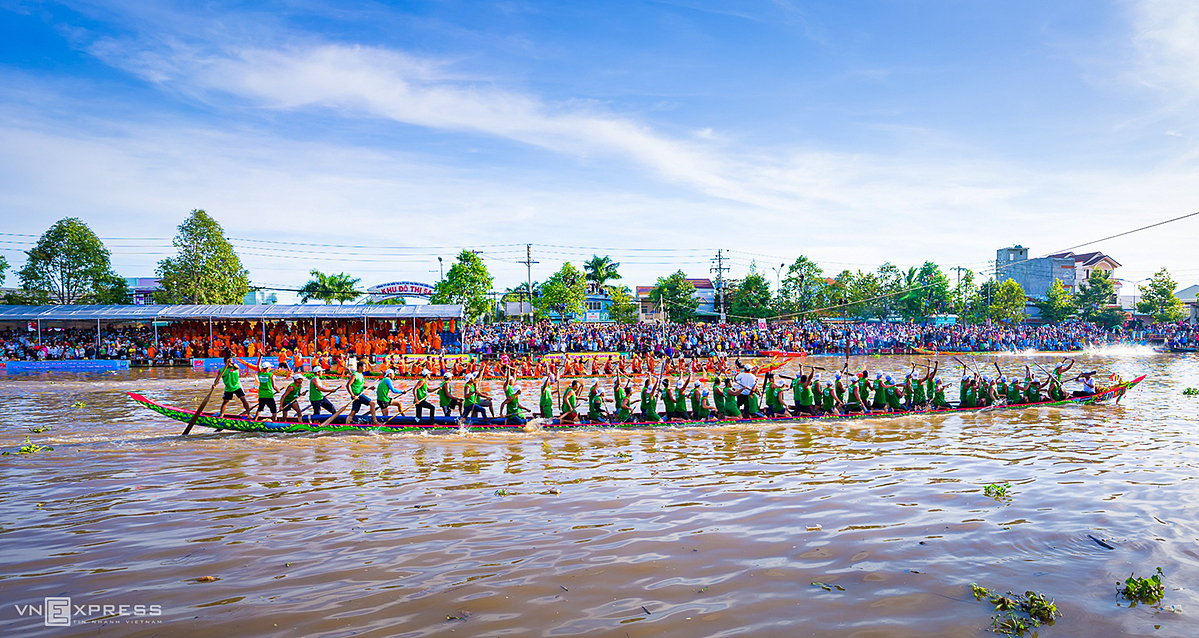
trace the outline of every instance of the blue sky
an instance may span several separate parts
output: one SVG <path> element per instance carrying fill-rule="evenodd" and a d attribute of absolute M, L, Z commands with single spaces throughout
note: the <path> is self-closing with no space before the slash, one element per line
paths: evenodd
<path fill-rule="evenodd" d="M 609 253 L 624 265 L 627 285 L 643 284 L 676 269 L 705 277 L 716 248 L 731 250 L 734 277 L 808 254 L 830 271 L 923 262 L 984 268 L 997 247 L 1020 243 L 1041 254 L 1198 209 L 1199 4 L 1177 0 L 1022 2 L 498 2 L 327 3 L 318 1 L 175 4 L 170 2 L 36 3 L 0 1 L 0 201 L 9 262 L 20 264 L 22 243 L 63 216 L 80 216 L 109 241 L 119 273 L 149 276 L 187 210 L 204 207 L 224 225 L 258 284 L 299 286 L 310 268 L 349 272 L 369 284 L 400 279 L 435 280 L 438 254 L 449 260 L 457 247 L 480 248 L 501 289 L 524 279 L 523 244 L 534 243 L 535 279 L 543 279 L 565 260 Z M 1096 246 L 1125 264 L 1119 274 L 1135 281 L 1166 265 L 1184 286 L 1199 280 L 1194 250 L 1199 217 Z"/>

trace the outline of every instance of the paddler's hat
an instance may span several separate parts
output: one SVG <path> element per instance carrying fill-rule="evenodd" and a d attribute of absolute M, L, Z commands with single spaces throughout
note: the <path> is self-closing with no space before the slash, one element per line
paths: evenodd
<path fill-rule="evenodd" d="M 394 376 L 394 370 L 390 368 L 388 368 L 384 373 L 385 378 L 386 377 L 390 377 Z"/>
<path fill-rule="evenodd" d="M 302 374 L 296 373 L 298 374 L 293 375 L 293 380 L 296 381 L 301 381 L 305 378 Z"/>
<path fill-rule="evenodd" d="M 883 373 L 879 372 L 876 372 L 876 377 L 874 377 L 878 380 L 881 380 L 883 377 Z"/>
<path fill-rule="evenodd" d="M 447 372 L 442 376 L 446 379 L 450 379 L 452 378 L 452 374 L 449 372 Z"/>
<path fill-rule="evenodd" d="M 426 369 L 423 369 L 421 373 L 422 376 L 429 376 L 432 374 L 430 370 Z"/>
<path fill-rule="evenodd" d="M 273 367 L 271 363 L 267 362 L 263 362 L 261 366 L 264 369 L 270 369 Z"/>
<path fill-rule="evenodd" d="M 318 366 L 312 368 L 312 372 L 315 374 L 323 372 L 324 370 L 322 367 Z"/>

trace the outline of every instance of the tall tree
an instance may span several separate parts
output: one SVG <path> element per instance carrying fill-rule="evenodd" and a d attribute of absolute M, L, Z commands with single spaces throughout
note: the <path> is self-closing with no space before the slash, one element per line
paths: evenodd
<path fill-rule="evenodd" d="M 462 250 L 444 278 L 436 284 L 431 302 L 435 304 L 451 304 L 455 303 L 464 305 L 464 311 L 469 321 L 476 321 L 490 314 L 492 307 L 488 297 L 492 289 L 493 279 L 479 255 L 469 250 Z"/>
<path fill-rule="evenodd" d="M 748 321 L 752 319 L 771 317 L 775 314 L 771 302 L 771 295 L 768 282 L 761 274 L 757 272 L 756 267 L 751 266 L 750 273 L 734 287 L 729 310 L 730 319 L 734 321 Z"/>
<path fill-rule="evenodd" d="M 1034 304 L 1040 311 L 1041 318 L 1050 323 L 1055 323 L 1065 320 L 1075 312 L 1076 308 L 1073 293 L 1065 288 L 1059 279 L 1055 279 L 1048 289 L 1044 300 L 1035 301 Z"/>
<path fill-rule="evenodd" d="M 971 301 L 976 297 L 977 291 L 974 279 L 974 272 L 970 269 L 962 267 L 954 267 L 957 279 L 949 296 L 949 305 L 954 314 L 963 317 L 967 314 Z"/>
<path fill-rule="evenodd" d="M 111 268 L 109 251 L 91 229 L 79 218 L 63 218 L 41 235 L 34 247 L 26 252 L 27 258 L 26 264 L 18 273 L 24 297 L 42 303 L 77 304 L 97 301 L 101 297 L 110 298 L 103 294 L 117 284 L 113 283 L 118 278 Z"/>
<path fill-rule="evenodd" d="M 608 291 L 611 303 L 608 309 L 610 319 L 619 324 L 631 324 L 636 323 L 638 316 L 638 309 L 637 304 L 628 287 L 623 285 L 609 287 Z"/>
<path fill-rule="evenodd" d="M 529 294 L 529 283 L 521 281 L 517 286 L 506 289 L 502 296 L 501 301 L 508 302 L 528 301 L 532 298 L 538 297 L 541 293 L 541 284 L 537 281 L 532 281 L 531 284 L 532 295 Z"/>
<path fill-rule="evenodd" d="M 699 304 L 699 300 L 695 293 L 694 285 L 689 282 L 684 272 L 680 270 L 666 277 L 660 277 L 651 291 L 649 297 L 655 307 L 663 306 L 670 321 L 677 323 L 686 323 L 694 320 Z"/>
<path fill-rule="evenodd" d="M 1170 276 L 1167 269 L 1163 267 L 1144 285 L 1140 287 L 1142 298 L 1136 303 L 1138 312 L 1150 315 L 1155 322 L 1162 323 L 1179 321 L 1186 316 L 1182 303 L 1175 294 L 1178 285 Z"/>
<path fill-rule="evenodd" d="M 541 287 L 541 296 L 534 298 L 534 305 L 544 312 L 551 311 L 555 313 L 564 321 L 568 321 L 570 314 L 583 312 L 586 293 L 586 278 L 571 262 L 564 262 L 561 268 L 544 282 Z"/>
<path fill-rule="evenodd" d="M 1114 302 L 1115 292 L 1114 281 L 1110 280 L 1110 272 L 1096 269 L 1091 271 L 1087 281 L 1080 286 L 1080 292 L 1075 296 L 1076 304 L 1080 316 L 1089 321 L 1095 320 L 1103 308 Z"/>
<path fill-rule="evenodd" d="M 595 283 L 600 291 L 604 290 L 608 281 L 619 280 L 621 276 L 618 271 L 620 264 L 612 260 L 611 257 L 606 255 L 602 257 L 593 254 L 592 258 L 584 262 L 584 270 L 586 273 L 586 280 Z"/>
<path fill-rule="evenodd" d="M 241 304 L 249 290 L 249 277 L 233 247 L 226 238 L 222 227 L 202 209 L 194 209 L 179 227 L 173 243 L 178 255 L 160 261 L 157 269 L 162 289 L 155 297 L 159 302 L 177 304 Z"/>
<path fill-rule="evenodd" d="M 0 286 L 5 282 L 7 272 L 9 265 L 7 260 L 4 256 L 0 256 Z"/>
<path fill-rule="evenodd" d="M 938 265 L 932 262 L 926 262 L 919 268 L 912 267 L 904 273 L 903 288 L 898 297 L 899 312 L 906 318 L 912 320 L 924 319 L 929 316 L 946 310 L 950 302 L 950 284 L 947 276 L 943 273 Z"/>
<path fill-rule="evenodd" d="M 989 305 L 988 315 L 990 319 L 1011 325 L 1019 323 L 1025 318 L 1025 310 L 1027 303 L 1027 297 L 1019 283 L 1012 279 L 1009 279 L 994 285 Z"/>
<path fill-rule="evenodd" d="M 356 299 L 363 294 L 356 289 L 361 279 L 351 277 L 347 273 L 326 274 L 314 269 L 310 272 L 311 278 L 304 286 L 299 289 L 301 304 L 313 299 L 324 301 L 326 305 L 330 305 L 334 300 L 341 304 Z"/>
<path fill-rule="evenodd" d="M 822 269 L 814 262 L 804 256 L 799 256 L 787 269 L 786 274 L 781 283 L 780 290 L 774 302 L 779 315 L 791 315 L 810 312 L 827 304 L 825 294 L 826 283 Z"/>

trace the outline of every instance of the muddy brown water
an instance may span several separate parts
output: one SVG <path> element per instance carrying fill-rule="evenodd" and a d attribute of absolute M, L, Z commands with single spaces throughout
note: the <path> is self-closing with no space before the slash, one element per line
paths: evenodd
<path fill-rule="evenodd" d="M 1199 358 L 1127 350 L 1082 356 L 1079 367 L 1150 378 L 1118 406 L 1047 408 L 956 416 L 914 416 L 847 423 L 780 423 L 764 426 L 452 435 L 382 434 L 287 435 L 206 433 L 180 439 L 181 424 L 136 407 L 122 393 L 131 389 L 175 405 L 195 405 L 208 382 L 186 371 L 0 377 L 0 449 L 15 452 L 27 437 L 54 450 L 0 457 L 0 630 L 4 635 L 237 636 L 990 636 L 991 607 L 970 597 L 972 581 L 998 590 L 1039 591 L 1056 600 L 1063 617 L 1039 636 L 1199 636 L 1199 492 L 1195 489 L 1199 398 L 1182 396 L 1184 387 L 1199 386 Z M 1116 596 L 1116 581 L 1162 567 L 1167 593 L 1162 605 L 1131 607 Z M 45 626 L 44 597 L 72 598 L 72 626 Z M 996 360 L 1010 370 L 1027 359 L 1049 364 L 1051 357 L 973 357 L 980 365 Z M 906 357 L 853 360 L 899 374 Z M 1010 482 L 1007 499 L 985 497 L 984 484 Z"/>

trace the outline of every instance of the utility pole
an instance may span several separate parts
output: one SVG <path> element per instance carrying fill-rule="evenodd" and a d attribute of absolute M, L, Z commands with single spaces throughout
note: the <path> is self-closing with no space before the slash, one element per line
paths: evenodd
<path fill-rule="evenodd" d="M 723 253 L 722 249 L 718 249 L 717 257 L 714 260 L 717 265 L 709 270 L 716 273 L 716 287 L 718 295 L 718 300 L 720 319 L 721 324 L 726 323 L 726 316 L 724 299 L 725 291 L 723 272 L 731 269 L 723 266 Z"/>
<path fill-rule="evenodd" d="M 531 259 L 531 244 L 526 244 L 526 260 L 519 262 L 525 264 L 527 268 L 527 286 L 526 291 L 528 298 L 530 321 L 532 316 L 532 304 L 533 292 L 531 288 L 531 266 L 539 262 Z"/>

